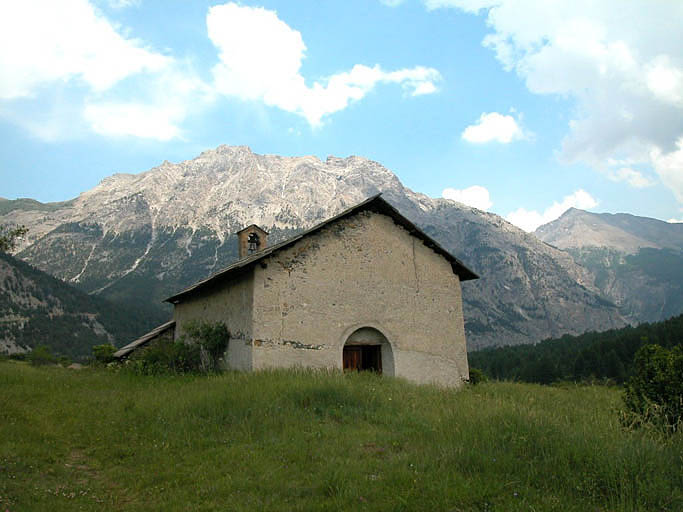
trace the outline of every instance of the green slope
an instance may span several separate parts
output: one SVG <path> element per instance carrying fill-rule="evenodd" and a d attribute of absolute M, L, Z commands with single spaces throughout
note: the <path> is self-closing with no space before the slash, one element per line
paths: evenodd
<path fill-rule="evenodd" d="M 92 345 L 110 342 L 119 345 L 127 343 L 168 318 L 167 314 L 160 313 L 155 309 L 110 302 L 98 297 L 91 296 L 7 254 L 0 253 L 0 339 L 10 339 L 20 346 L 31 347 L 46 345 L 56 354 L 79 359 L 90 356 Z"/>
<path fill-rule="evenodd" d="M 211 377 L 143 377 L 97 370 L 75 372 L 58 368 L 34 368 L 14 362 L 0 362 L 0 495 L 3 510 L 20 511 L 122 510 L 127 511 L 531 511 L 675 511 L 683 509 L 683 436 L 663 442 L 642 432 L 624 432 L 619 423 L 620 392 L 612 388 L 593 386 L 558 388 L 506 383 L 487 383 L 457 392 L 372 375 L 302 372 L 229 373 Z"/>

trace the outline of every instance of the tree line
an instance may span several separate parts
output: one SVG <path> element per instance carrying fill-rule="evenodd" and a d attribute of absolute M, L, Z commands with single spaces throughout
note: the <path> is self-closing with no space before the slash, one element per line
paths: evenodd
<path fill-rule="evenodd" d="M 470 366 L 480 369 L 488 376 L 495 379 L 547 384 L 558 381 L 610 380 L 621 385 L 632 376 L 634 371 L 634 356 L 642 346 L 653 344 L 668 348 L 683 344 L 683 314 L 664 321 L 655 323 L 645 323 L 635 327 L 628 327 L 601 332 L 590 332 L 577 336 L 566 335 L 558 339 L 548 339 L 534 345 L 524 345 L 490 348 L 470 353 L 468 357 Z"/>

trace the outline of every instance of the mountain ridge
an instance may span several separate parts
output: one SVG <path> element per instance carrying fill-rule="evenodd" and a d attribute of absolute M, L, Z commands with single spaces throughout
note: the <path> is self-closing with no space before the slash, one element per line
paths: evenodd
<path fill-rule="evenodd" d="M 236 260 L 235 232 L 253 222 L 270 231 L 273 244 L 382 191 L 383 198 L 482 277 L 475 286 L 465 282 L 463 290 L 466 325 L 470 347 L 534 342 L 551 336 L 622 326 L 625 322 L 616 308 L 601 296 L 584 268 L 576 264 L 568 254 L 544 243 L 496 215 L 445 199 L 434 199 L 403 186 L 397 176 L 379 163 L 356 155 L 344 158 L 330 156 L 324 162 L 315 156 L 293 157 L 254 154 L 247 146 L 221 146 L 179 163 L 164 162 L 140 174 L 117 174 L 104 179 L 98 185 L 53 211 L 13 210 L 0 217 L 0 222 L 12 222 L 29 226 L 29 235 L 16 254 L 42 269 L 89 292 L 114 300 L 148 304 L 170 295 Z"/>
<path fill-rule="evenodd" d="M 593 285 L 604 296 L 616 304 L 626 319 L 631 323 L 659 321 L 683 312 L 683 225 L 627 214 L 592 213 L 572 208 L 556 220 L 540 227 L 535 233 L 539 238 L 566 251 L 577 264 L 588 270 Z"/>
<path fill-rule="evenodd" d="M 624 213 L 594 213 L 575 208 L 570 208 L 557 219 L 541 226 L 534 233 L 538 238 L 561 249 L 593 247 L 607 247 L 629 253 L 635 253 L 643 247 L 678 249 L 683 248 L 683 224 L 670 223 L 656 219 Z"/>

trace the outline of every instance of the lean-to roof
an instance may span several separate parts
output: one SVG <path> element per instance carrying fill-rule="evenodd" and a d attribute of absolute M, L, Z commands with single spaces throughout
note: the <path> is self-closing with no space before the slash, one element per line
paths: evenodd
<path fill-rule="evenodd" d="M 175 325 L 175 321 L 173 320 L 159 326 L 132 342 L 116 351 L 113 355 L 114 357 L 119 358 L 126 356 L 131 352 L 140 347 L 146 344 L 153 339 L 167 330 L 172 329 Z"/>
<path fill-rule="evenodd" d="M 219 271 L 205 279 L 166 299 L 165 302 L 178 303 L 184 298 L 219 280 L 227 280 L 274 253 L 291 246 L 300 240 L 339 220 L 353 215 L 363 211 L 371 211 L 389 216 L 412 235 L 419 239 L 428 247 L 449 261 L 453 271 L 463 281 L 479 278 L 479 276 L 465 266 L 461 261 L 451 254 L 404 216 L 396 208 L 380 197 L 381 193 L 367 199 L 291 238 L 272 246 L 267 247 L 246 257 Z"/>

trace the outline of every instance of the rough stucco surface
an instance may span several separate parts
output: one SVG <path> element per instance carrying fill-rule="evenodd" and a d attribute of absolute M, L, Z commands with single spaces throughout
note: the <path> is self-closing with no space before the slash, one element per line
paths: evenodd
<path fill-rule="evenodd" d="M 188 321 L 195 320 L 210 322 L 224 322 L 231 334 L 225 359 L 225 365 L 228 369 L 247 370 L 252 370 L 252 312 L 253 290 L 253 273 L 251 270 L 223 285 L 218 284 L 187 300 L 175 305 L 174 310 L 174 319 L 176 323 L 176 339 L 184 333 L 184 326 Z"/>
<path fill-rule="evenodd" d="M 290 247 L 266 258 L 254 268 L 252 369 L 295 366 L 341 368 L 343 344 L 353 332 L 362 327 L 374 327 L 388 339 L 393 357 L 393 370 L 386 359 L 387 347 L 382 350 L 384 371 L 416 382 L 458 386 L 468 374 L 460 282 L 447 261 L 384 215 L 368 212 L 361 213 L 334 223 Z"/>

